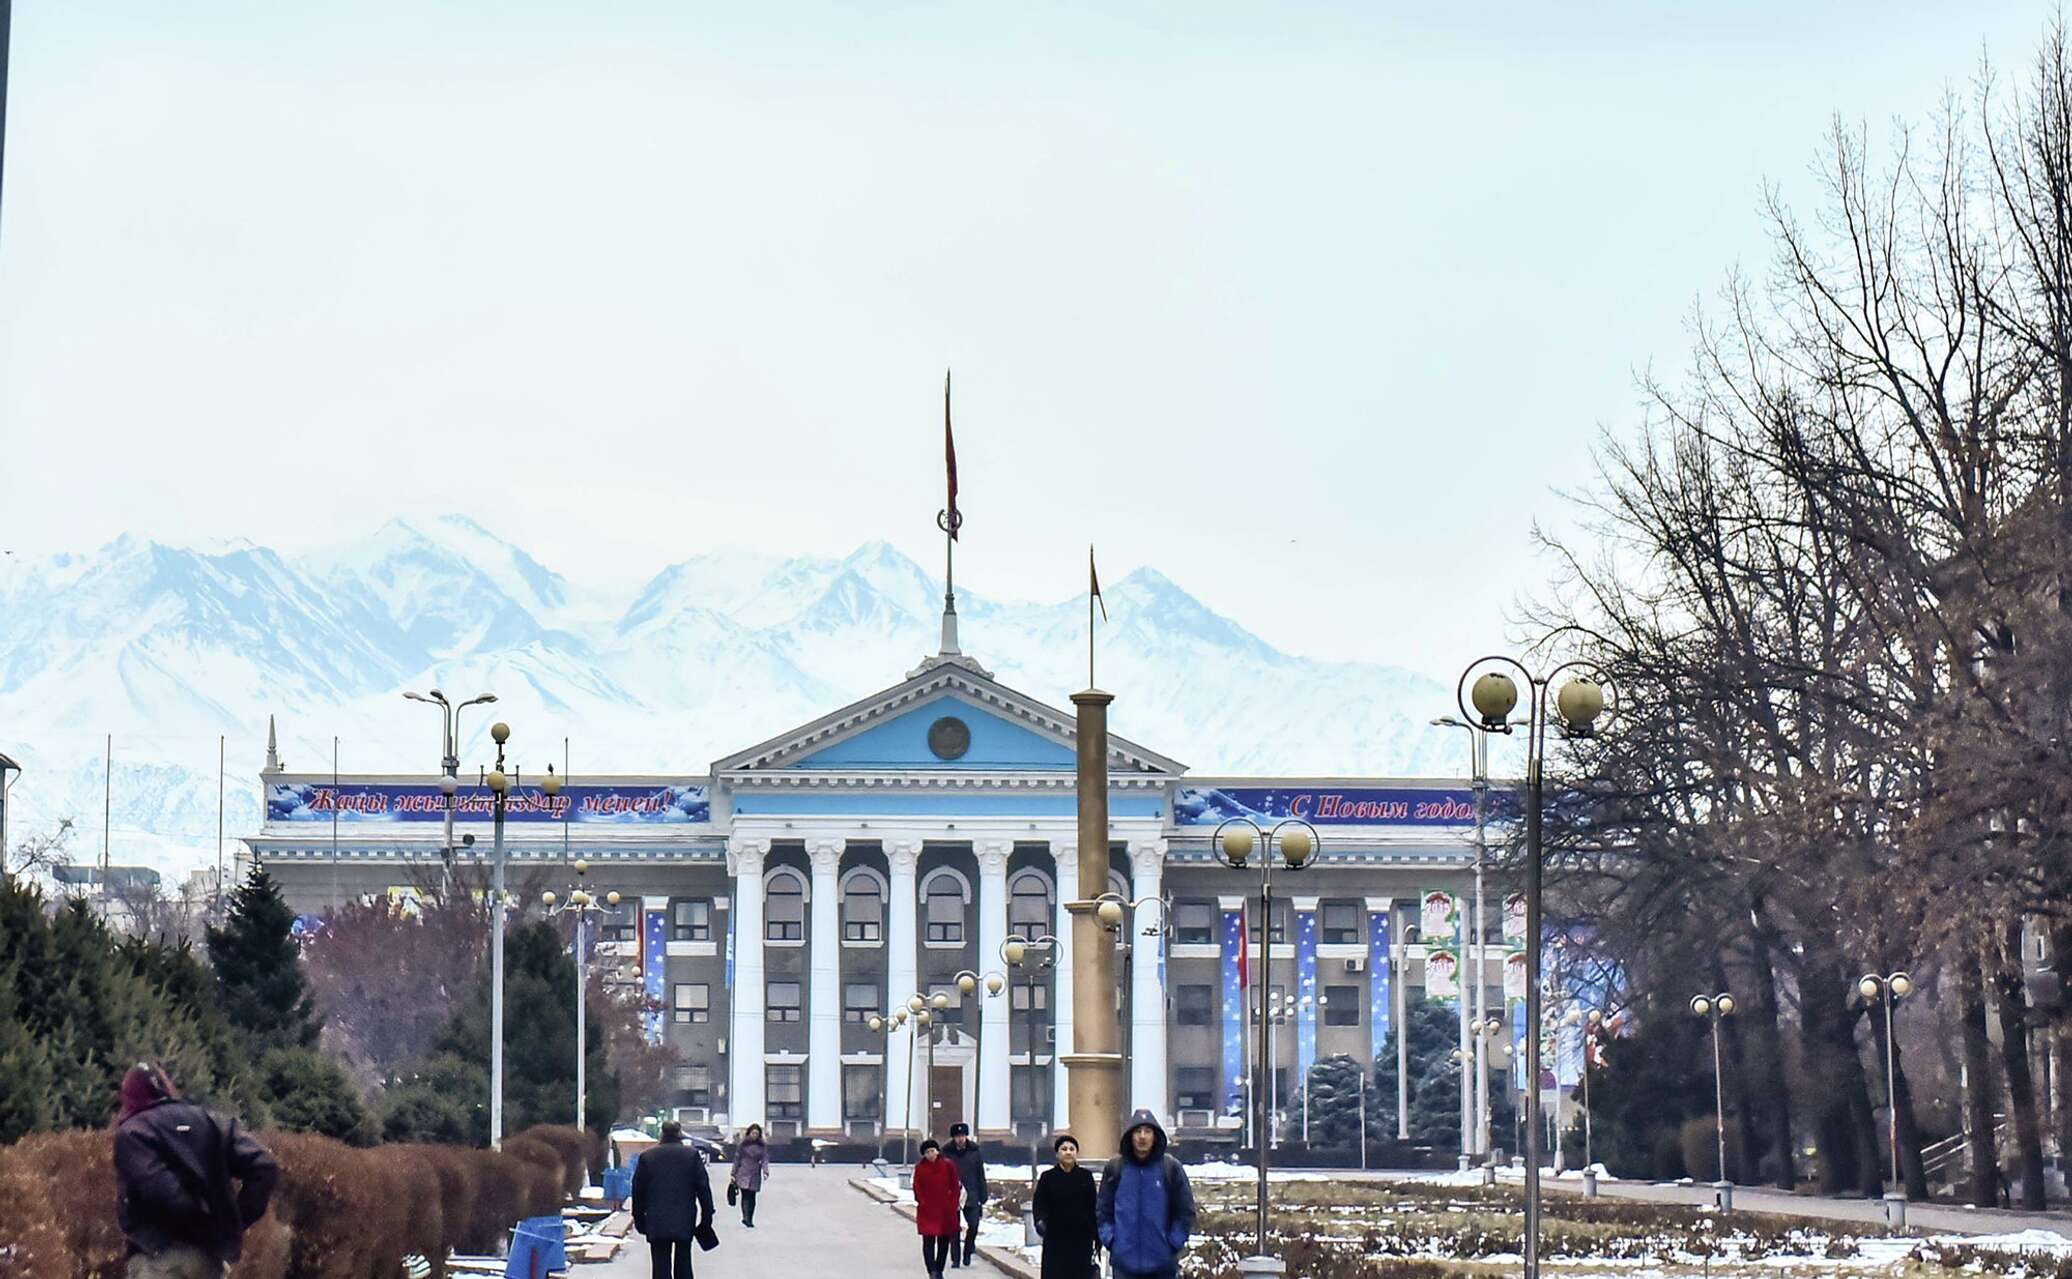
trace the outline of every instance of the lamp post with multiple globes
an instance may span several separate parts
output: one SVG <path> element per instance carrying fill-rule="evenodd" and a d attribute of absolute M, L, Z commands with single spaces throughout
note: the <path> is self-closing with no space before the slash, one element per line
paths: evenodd
<path fill-rule="evenodd" d="M 512 732 L 506 723 L 494 723 L 490 733 L 496 748 L 496 764 L 482 772 L 481 782 L 492 794 L 493 830 L 492 886 L 491 895 L 491 1087 L 490 1142 L 492 1149 L 500 1149 L 503 1132 L 505 936 L 508 894 L 505 837 L 506 812 L 511 790 L 522 785 L 520 770 L 513 766 L 506 772 L 505 746 Z M 550 763 L 540 787 L 550 800 L 559 795 L 563 784 Z"/>
<path fill-rule="evenodd" d="M 1321 845 L 1316 830 L 1301 818 L 1279 821 L 1269 833 L 1247 818 L 1232 818 L 1221 823 L 1214 832 L 1211 845 L 1223 862 L 1232 869 L 1245 870 L 1263 843 L 1269 852 L 1260 859 L 1260 966 L 1255 982 L 1263 993 L 1255 1002 L 1259 1024 L 1257 1057 L 1251 1087 L 1257 1169 L 1256 1248 L 1253 1256 L 1240 1259 L 1239 1270 L 1246 1274 L 1285 1274 L 1285 1264 L 1267 1254 L 1270 1149 L 1267 1086 L 1271 1078 L 1271 1023 L 1265 991 L 1271 991 L 1273 874 L 1276 861 L 1292 873 L 1314 866 Z"/>
<path fill-rule="evenodd" d="M 587 860 L 577 859 L 572 867 L 578 879 L 565 905 L 558 904 L 559 899 L 553 889 L 543 892 L 540 899 L 549 913 L 566 913 L 573 916 L 575 923 L 574 948 L 577 974 L 576 993 L 576 1127 L 586 1127 L 586 1079 L 587 923 L 591 913 L 617 909 L 622 899 L 617 891 L 609 891 L 600 899 L 585 888 L 585 877 L 589 868 Z"/>
<path fill-rule="evenodd" d="M 1589 737 L 1606 708 L 1605 689 L 1592 662 L 1568 661 L 1538 675 L 1513 658 L 1493 654 L 1468 665 L 1457 686 L 1456 696 L 1461 715 L 1488 733 L 1525 732 L 1527 751 L 1525 790 L 1527 850 L 1525 870 L 1527 995 L 1526 1024 L 1534 1030 L 1527 1038 L 1525 1072 L 1525 1224 L 1522 1271 L 1525 1279 L 1540 1279 L 1539 1240 L 1541 1218 L 1540 1113 L 1542 993 L 1540 987 L 1543 878 L 1543 767 L 1551 711 L 1563 733 L 1570 738 Z M 1519 686 L 1511 671 L 1523 678 L 1528 694 L 1522 718 L 1512 720 L 1521 700 Z M 1556 691 L 1552 681 L 1565 675 L 1569 676 Z"/>
<path fill-rule="evenodd" d="M 903 1028 L 909 1017 L 909 1010 L 902 1006 L 888 1014 L 873 1014 L 867 1023 L 872 1033 L 885 1035 L 885 1054 L 889 1054 L 889 1046 L 891 1035 Z M 907 1171 L 911 1133 L 911 1111 L 912 1091 L 911 1082 L 913 1047 L 910 1037 L 908 1072 L 909 1085 L 905 1104 L 906 1112 L 906 1126 L 903 1133 L 902 1160 L 902 1175 Z M 884 1136 L 884 1122 L 880 1122 L 880 1150 L 879 1159 L 883 1158 Z"/>
<path fill-rule="evenodd" d="M 1914 987 L 1910 975 L 1902 970 L 1883 976 L 1870 972 L 1859 979 L 1858 990 L 1866 1005 L 1882 1005 L 1887 1075 L 1888 1138 L 1890 1147 L 1893 1190 L 1887 1194 L 1888 1215 L 1894 1211 L 1891 1200 L 1899 1200 L 1897 1211 L 1903 1215 L 1906 1190 L 1902 1176 L 1896 1086 L 1896 1047 L 1893 1035 L 1893 1017 L 1896 1004 L 1911 994 Z"/>
<path fill-rule="evenodd" d="M 1732 1182 L 1728 1175 L 1724 1119 L 1723 1058 L 1720 1045 L 1720 1023 L 1735 1012 L 1737 1005 L 1731 993 L 1722 992 L 1714 996 L 1694 996 L 1689 1005 L 1693 1014 L 1709 1021 L 1715 1062 L 1716 1128 L 1719 1169 L 1719 1179 L 1715 1185 L 1722 1211 L 1731 1209 Z"/>

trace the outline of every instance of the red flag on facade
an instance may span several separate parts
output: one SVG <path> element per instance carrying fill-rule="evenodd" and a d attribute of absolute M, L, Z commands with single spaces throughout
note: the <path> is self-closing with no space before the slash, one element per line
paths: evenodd
<path fill-rule="evenodd" d="M 958 485 L 956 456 L 952 429 L 950 400 L 951 390 L 950 372 L 946 369 L 945 382 L 945 437 L 947 480 L 947 532 L 953 540 L 957 539 L 961 519 L 957 503 Z"/>
<path fill-rule="evenodd" d="M 1249 953 L 1250 949 L 1248 903 L 1241 906 L 1240 929 L 1240 946 L 1237 964 L 1238 977 L 1241 991 L 1249 989 Z"/>

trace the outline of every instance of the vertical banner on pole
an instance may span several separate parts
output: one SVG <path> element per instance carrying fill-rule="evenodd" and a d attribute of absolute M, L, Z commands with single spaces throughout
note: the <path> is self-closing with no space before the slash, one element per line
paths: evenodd
<path fill-rule="evenodd" d="M 666 994 L 666 970 L 668 919 L 665 899 L 662 905 L 650 907 L 643 902 L 641 944 L 644 990 L 650 1008 L 643 1017 L 646 1042 L 657 1044 L 662 1041 L 664 1018 L 661 1010 Z"/>
<path fill-rule="evenodd" d="M 1227 1115 L 1244 1115 L 1245 1111 L 1246 1060 L 1245 1056 L 1246 994 L 1240 982 L 1240 958 L 1246 945 L 1242 899 L 1225 898 L 1221 901 L 1220 923 L 1221 951 L 1220 958 L 1222 1003 L 1221 1034 L 1222 1112 Z"/>
<path fill-rule="evenodd" d="M 1393 995 L 1391 967 L 1391 921 L 1392 899 L 1380 898 L 1367 900 L 1368 980 L 1368 1020 L 1371 1032 L 1369 1061 L 1364 1063 L 1363 1074 L 1371 1075 L 1375 1064 L 1385 1053 L 1393 1019 Z"/>
<path fill-rule="evenodd" d="M 1318 1013 L 1315 1001 L 1320 991 L 1317 982 L 1318 898 L 1301 898 L 1294 901 L 1296 928 L 1297 1055 L 1296 1066 L 1297 1089 L 1305 1089 L 1317 1054 Z"/>

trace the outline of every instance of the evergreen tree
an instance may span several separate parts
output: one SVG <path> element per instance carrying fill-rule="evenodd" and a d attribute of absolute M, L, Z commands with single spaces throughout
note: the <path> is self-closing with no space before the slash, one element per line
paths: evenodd
<path fill-rule="evenodd" d="M 363 1104 L 355 1085 L 336 1059 L 309 1049 L 278 1048 L 268 1051 L 259 1062 L 259 1081 L 277 1125 L 288 1130 L 312 1132 L 357 1145 L 372 1145 L 378 1137 L 377 1126 Z"/>
<path fill-rule="evenodd" d="M 510 1132 L 538 1123 L 567 1123 L 573 1106 L 576 969 L 564 938 L 551 924 L 536 922 L 513 929 L 506 937 L 505 1028 L 505 1131 Z M 477 997 L 461 1007 L 440 1045 L 441 1052 L 480 1072 L 478 1090 L 460 1095 L 487 1098 L 489 1053 L 489 986 L 486 970 Z M 608 1063 L 602 1018 L 589 1017 L 585 1038 L 588 1126 L 601 1130 L 617 1116 L 618 1082 Z M 469 1113 L 471 1139 L 487 1141 L 487 1106 Z M 387 1108 L 388 1120 L 395 1120 L 401 1100 Z M 406 1098 L 419 1090 L 406 1084 Z"/>
<path fill-rule="evenodd" d="M 1448 1150 L 1460 1149 L 1460 1067 L 1449 1055 L 1459 1046 L 1459 1006 L 1421 999 L 1406 1006 L 1407 1056 L 1410 1086 L 1408 1131 L 1413 1142 Z M 1393 1136 L 1397 1129 L 1398 1076 L 1396 1040 L 1402 1029 L 1393 1027 L 1380 1056 L 1376 1059 L 1374 1078 L 1384 1133 Z M 1370 1133 L 1375 1122 L 1375 1113 L 1369 1112 Z M 1492 1109 L 1496 1103 L 1496 1091 L 1492 1091 Z"/>
<path fill-rule="evenodd" d="M 1363 1084 L 1366 1092 L 1365 1130 L 1369 1142 L 1393 1137 L 1393 1106 L 1387 1111 L 1388 1121 L 1385 1125 L 1372 1079 L 1366 1078 L 1357 1060 L 1341 1053 L 1316 1061 L 1309 1074 L 1306 1103 L 1310 1146 L 1358 1148 L 1362 1129 L 1361 1094 Z M 1302 1115 L 1305 1099 L 1299 1092 L 1290 1114 Z"/>
<path fill-rule="evenodd" d="M 294 916 L 267 871 L 255 867 L 248 879 L 233 892 L 224 925 L 207 930 L 207 947 L 223 1006 L 232 1023 L 247 1031 L 261 1048 L 315 1048 L 321 1030 L 292 932 Z"/>

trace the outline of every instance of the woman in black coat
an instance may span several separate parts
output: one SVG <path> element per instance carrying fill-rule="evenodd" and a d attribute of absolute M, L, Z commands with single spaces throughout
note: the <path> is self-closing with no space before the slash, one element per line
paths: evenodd
<path fill-rule="evenodd" d="M 1097 1186 L 1091 1170 L 1078 1164 L 1078 1146 L 1074 1137 L 1060 1135 L 1054 1144 L 1056 1163 L 1039 1177 L 1033 1196 L 1034 1223 L 1042 1241 L 1041 1279 L 1093 1279 L 1097 1272 L 1095 1260 Z"/>

